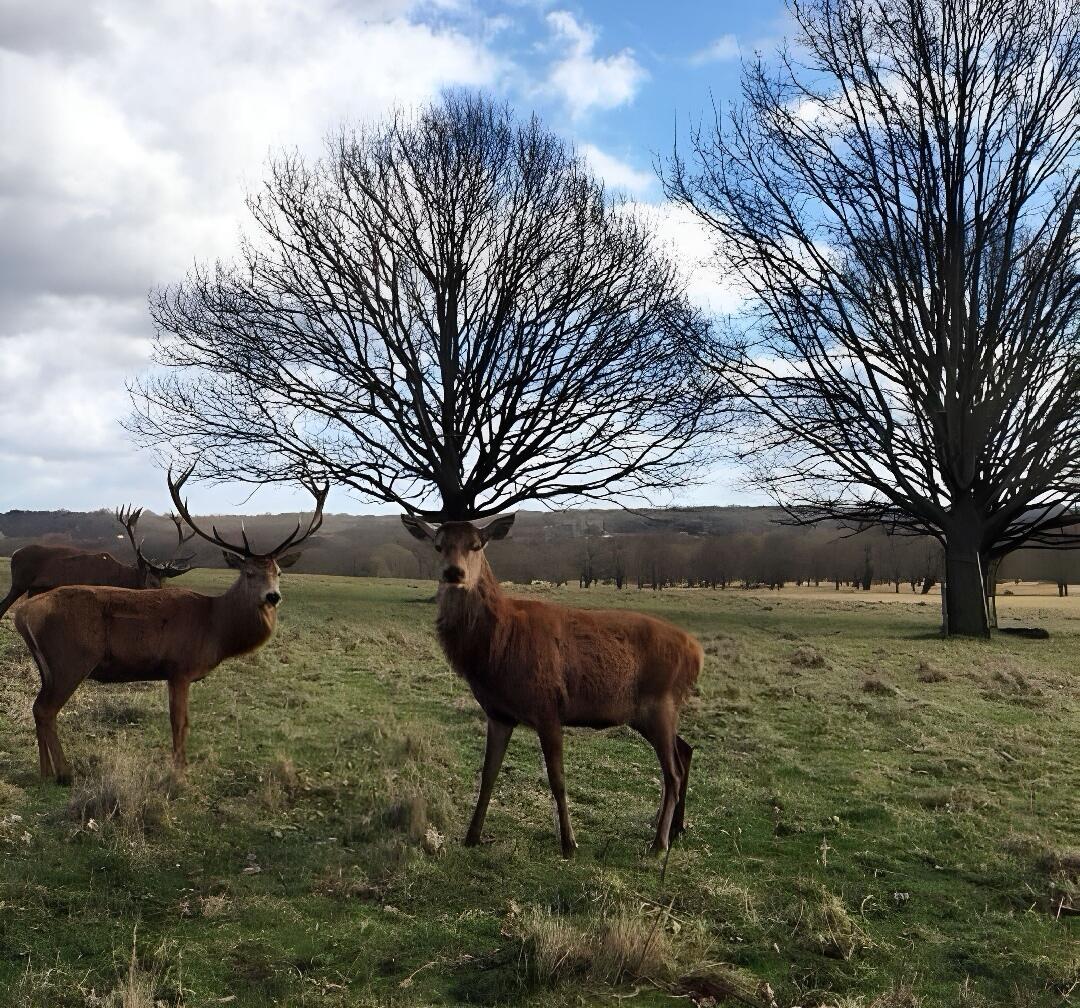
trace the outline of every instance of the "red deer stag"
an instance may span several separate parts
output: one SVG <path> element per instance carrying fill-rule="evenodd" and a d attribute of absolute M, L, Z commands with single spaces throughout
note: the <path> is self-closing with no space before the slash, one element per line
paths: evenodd
<path fill-rule="evenodd" d="M 169 473 L 169 486 L 179 514 L 198 535 L 222 549 L 227 563 L 239 572 L 235 583 L 221 596 L 207 596 L 183 589 L 165 588 L 152 592 L 100 586 L 67 586 L 32 598 L 17 611 L 14 622 L 39 668 L 42 685 L 33 707 L 42 777 L 55 776 L 58 783 L 70 783 L 71 773 L 56 731 L 57 714 L 84 678 L 108 683 L 164 680 L 168 685 L 174 764 L 179 772 L 185 768 L 189 688 L 226 659 L 259 649 L 273 633 L 280 599 L 279 572 L 295 563 L 300 553 L 281 554 L 300 545 L 320 527 L 328 487 L 309 486 L 318 506 L 302 535 L 301 522 L 275 550 L 255 554 L 242 530 L 243 545 L 227 542 L 216 531 L 209 535 L 194 523 L 179 492 L 192 470 L 175 483 Z"/>
<path fill-rule="evenodd" d="M 7 596 L 0 603 L 0 619 L 22 595 L 37 595 L 61 586 L 76 585 L 96 585 L 140 589 L 159 589 L 165 579 L 182 576 L 191 569 L 187 564 L 193 557 L 175 558 L 164 563 L 155 563 L 142 552 L 142 544 L 136 540 L 136 528 L 143 509 L 126 508 L 115 511 L 116 519 L 125 529 L 136 556 L 135 565 L 121 563 L 108 553 L 87 551 L 67 546 L 30 544 L 15 551 L 11 559 L 11 585 Z M 177 550 L 193 537 L 194 532 L 185 536 L 179 519 L 171 515 L 177 530 L 178 539 Z"/>
<path fill-rule="evenodd" d="M 700 674 L 704 653 L 696 640 L 672 624 L 643 614 L 621 611 L 587 611 L 504 596 L 484 554 L 486 543 L 505 537 L 514 521 L 513 515 L 499 517 L 482 527 L 463 521 L 448 522 L 437 528 L 410 515 L 401 520 L 414 537 L 430 541 L 442 555 L 443 569 L 438 594 L 437 633 L 454 671 L 465 679 L 487 717 L 487 742 L 478 800 L 465 840 L 467 846 L 479 843 L 492 790 L 513 730 L 520 723 L 534 729 L 539 737 L 558 814 L 562 854 L 571 858 L 576 845 L 566 806 L 562 752 L 563 726 L 607 727 L 628 724 L 641 734 L 656 750 L 663 776 L 663 794 L 652 850 L 661 854 L 683 829 L 687 780 L 693 748 L 677 734 L 680 709 Z"/>

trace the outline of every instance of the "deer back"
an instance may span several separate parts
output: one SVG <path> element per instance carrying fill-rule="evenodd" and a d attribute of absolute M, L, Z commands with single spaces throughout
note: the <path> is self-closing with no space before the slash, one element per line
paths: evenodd
<path fill-rule="evenodd" d="M 174 671 L 201 668 L 208 670 L 218 663 L 215 633 L 209 632 L 213 622 L 213 598 L 178 589 L 163 589 L 153 592 L 101 586 L 64 586 L 28 600 L 16 615 L 16 627 L 24 637 L 29 633 L 41 644 L 48 642 L 51 655 L 59 652 L 62 661 L 79 666 L 72 671 L 107 680 L 167 679 Z"/>
<path fill-rule="evenodd" d="M 699 676 L 704 654 L 696 640 L 675 625 L 635 612 L 577 610 L 540 601 L 509 598 L 490 590 L 490 584 L 483 584 L 478 593 L 447 592 L 443 596 L 438 626 L 441 643 L 454 669 L 467 680 L 482 707 L 509 720 L 534 723 L 556 712 L 563 723 L 599 726 L 631 722 L 643 704 L 669 700 L 679 707 Z"/>
<path fill-rule="evenodd" d="M 63 556 L 54 556 L 44 560 L 28 588 L 35 593 L 62 586 L 82 585 L 133 588 L 143 588 L 141 575 L 136 567 L 124 564 L 107 553 L 82 553 Z"/>

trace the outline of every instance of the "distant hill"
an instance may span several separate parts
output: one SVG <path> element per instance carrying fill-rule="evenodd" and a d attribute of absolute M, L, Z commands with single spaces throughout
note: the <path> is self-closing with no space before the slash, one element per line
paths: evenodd
<path fill-rule="evenodd" d="M 515 553 L 513 568 L 531 567 L 530 552 L 542 544 L 548 567 L 555 553 L 567 554 L 564 566 L 571 565 L 568 554 L 575 552 L 574 544 L 586 539 L 647 538 L 759 535 L 773 528 L 781 513 L 777 508 L 734 506 L 627 511 L 616 509 L 580 509 L 549 512 L 519 511 L 512 538 L 491 551 L 508 559 Z M 308 544 L 298 569 L 310 573 L 415 577 L 431 575 L 435 556 L 431 550 L 407 536 L 397 516 L 366 516 L 327 514 L 318 536 Z M 125 534 L 109 510 L 91 512 L 14 510 L 0 514 L 0 556 L 9 556 L 21 546 L 33 542 L 56 543 L 110 551 L 125 561 L 131 553 Z M 258 548 L 270 548 L 295 526 L 295 514 L 263 514 L 242 516 L 249 539 Z M 145 550 L 150 556 L 170 557 L 175 546 L 175 532 L 169 517 L 146 511 L 140 520 L 139 535 L 145 538 Z M 183 553 L 194 553 L 199 566 L 223 566 L 219 551 L 198 538 L 185 546 Z M 240 515 L 195 516 L 205 528 L 215 524 L 224 537 L 238 536 Z M 537 561 L 537 576 L 543 576 Z"/>

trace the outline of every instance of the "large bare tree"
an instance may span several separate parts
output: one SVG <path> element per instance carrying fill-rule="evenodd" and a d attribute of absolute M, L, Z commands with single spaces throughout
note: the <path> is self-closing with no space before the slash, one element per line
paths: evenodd
<path fill-rule="evenodd" d="M 158 371 L 132 388 L 137 410 L 129 424 L 143 441 L 197 459 L 201 477 L 286 482 L 317 470 L 365 498 L 396 503 L 408 512 L 439 519 L 484 517 L 528 500 L 645 496 L 684 484 L 703 459 L 705 437 L 714 425 L 712 378 L 702 383 L 699 364 L 710 327 L 686 299 L 676 268 L 633 207 L 609 199 L 571 148 L 534 119 L 517 121 L 508 108 L 476 95 L 453 92 L 429 107 L 331 138 L 322 161 L 287 153 L 272 160 L 266 185 L 247 201 L 258 230 L 243 242 L 238 263 L 197 269 L 183 282 L 151 297 Z"/>
<path fill-rule="evenodd" d="M 982 576 L 997 557 L 1033 538 L 1050 544 L 1080 497 L 1079 235 L 1080 41 L 1075 0 L 790 0 L 797 38 L 773 60 L 758 60 L 744 68 L 744 101 L 700 130 L 666 168 L 667 191 L 715 229 L 722 266 L 746 286 L 746 311 L 733 320 L 745 344 L 735 360 L 738 390 L 751 415 L 742 441 L 760 479 L 802 521 L 841 519 L 857 526 L 884 522 L 895 530 L 935 535 L 945 546 L 947 622 L 950 633 L 987 634 Z"/>

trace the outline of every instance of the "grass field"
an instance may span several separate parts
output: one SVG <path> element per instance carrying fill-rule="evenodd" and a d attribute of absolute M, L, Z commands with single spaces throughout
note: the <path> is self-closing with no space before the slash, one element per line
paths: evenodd
<path fill-rule="evenodd" d="M 82 686 L 61 716 L 59 729 L 78 776 L 71 790 L 39 783 L 30 709 L 37 677 L 9 618 L 0 622 L 0 995 L 1 1006 L 250 1006 L 707 1004 L 900 1008 L 1069 1005 L 1080 1001 L 1080 943 L 1070 905 L 1080 908 L 1080 598 L 1016 612 L 1051 629 L 1051 640 L 942 641 L 935 601 L 901 605 L 851 596 L 565 589 L 544 594 L 577 606 L 631 606 L 666 616 L 697 634 L 707 649 L 706 670 L 682 731 L 697 748 L 688 802 L 690 829 L 663 864 L 646 855 L 660 781 L 651 749 L 626 730 L 571 732 L 566 745 L 569 798 L 580 849 L 573 863 L 561 859 L 536 736 L 515 734 L 487 823 L 488 844 L 469 850 L 459 844 L 473 800 L 483 745 L 482 717 L 465 686 L 448 671 L 433 636 L 432 584 L 289 576 L 277 636 L 261 653 L 225 665 L 192 690 L 191 772 L 183 785 L 170 780 L 165 689 L 160 685 Z M 226 575 L 200 571 L 183 580 L 187 587 L 219 591 Z"/>

